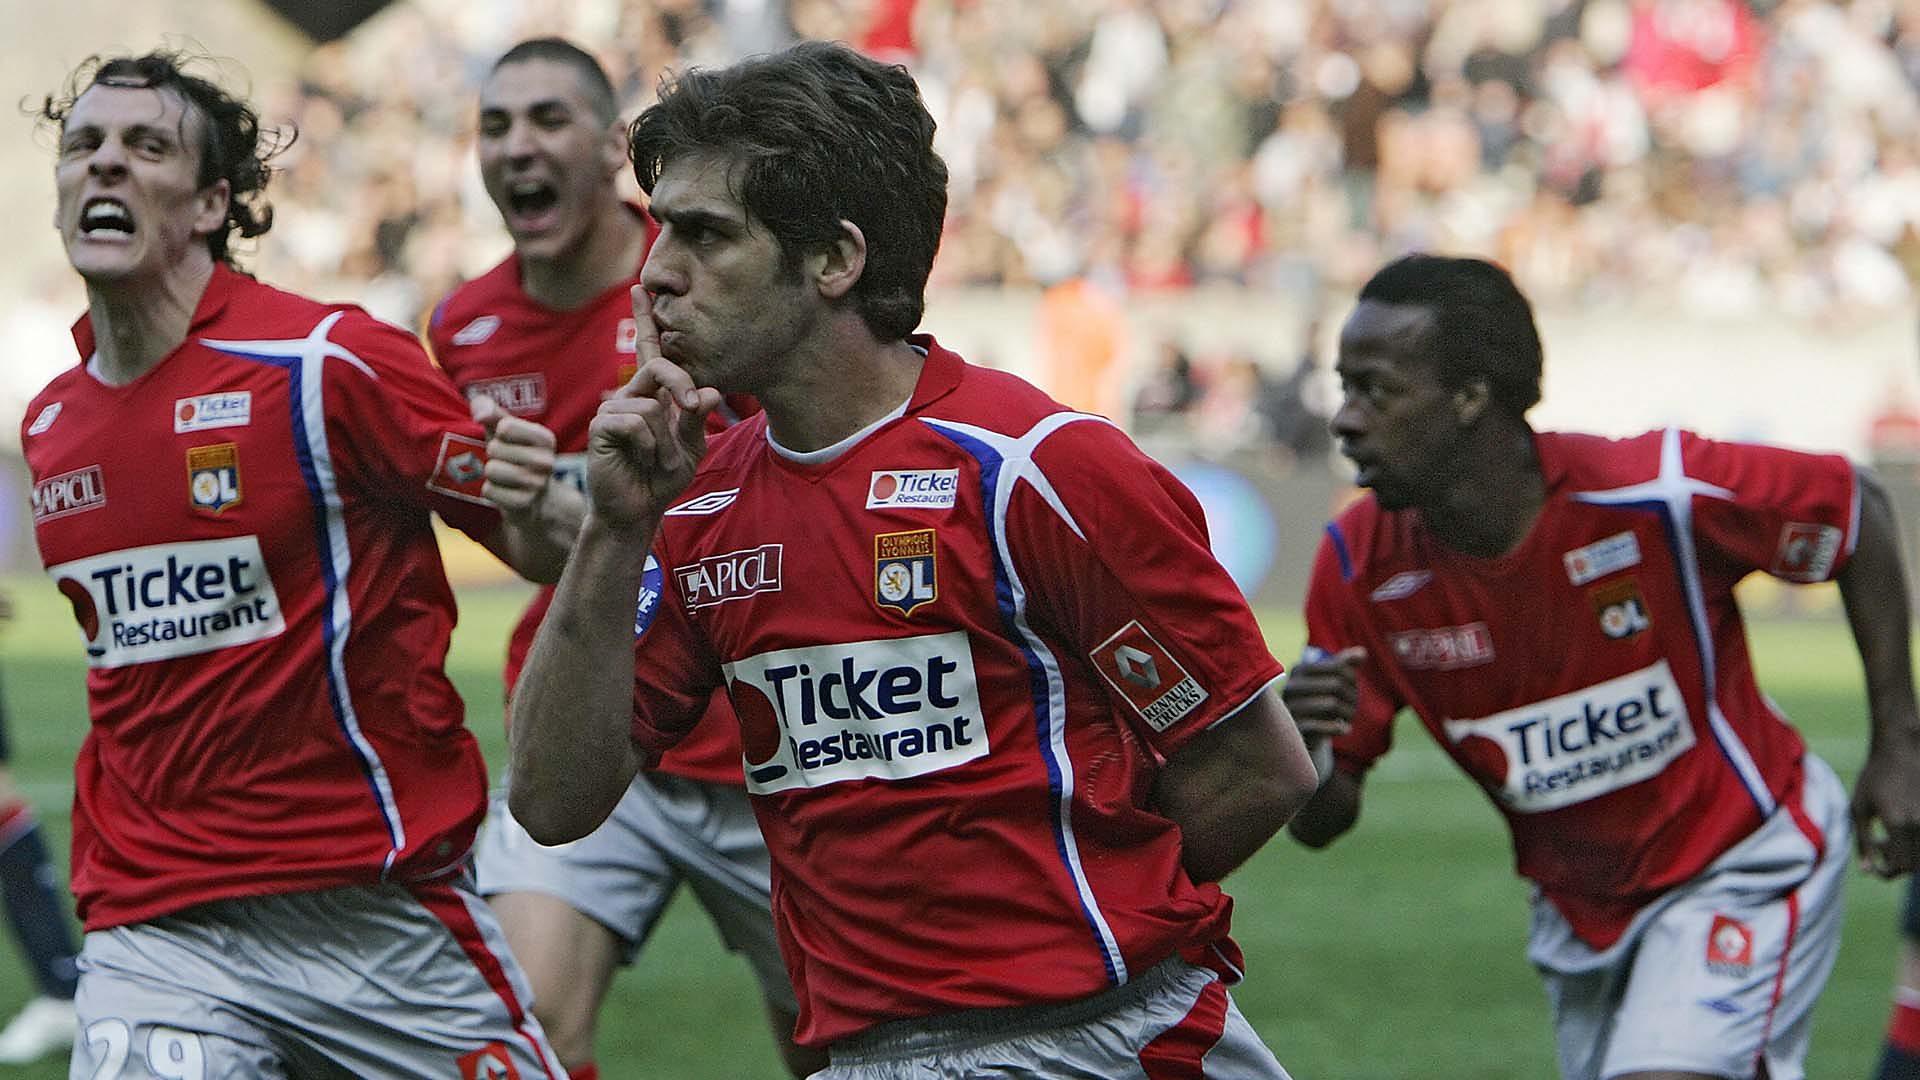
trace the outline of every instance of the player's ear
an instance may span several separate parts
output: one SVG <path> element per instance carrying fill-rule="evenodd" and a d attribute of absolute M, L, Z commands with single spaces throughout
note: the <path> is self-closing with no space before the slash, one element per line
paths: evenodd
<path fill-rule="evenodd" d="M 815 276 L 822 295 L 835 300 L 847 295 L 858 282 L 864 271 L 867 249 L 864 234 L 853 222 L 841 219 L 839 237 L 822 248 L 816 257 L 817 265 Z"/>
<path fill-rule="evenodd" d="M 617 117 L 608 124 L 603 137 L 600 151 L 603 165 L 609 177 L 616 176 L 627 170 L 628 163 L 627 126 Z"/>
<path fill-rule="evenodd" d="M 1486 379 L 1474 379 L 1455 389 L 1452 395 L 1454 409 L 1462 425 L 1470 425 L 1484 415 L 1491 402 L 1491 389 Z"/>
<path fill-rule="evenodd" d="M 199 190 L 195 198 L 195 211 L 194 232 L 196 236 L 208 236 L 225 226 L 231 197 L 231 183 L 223 178 Z"/>

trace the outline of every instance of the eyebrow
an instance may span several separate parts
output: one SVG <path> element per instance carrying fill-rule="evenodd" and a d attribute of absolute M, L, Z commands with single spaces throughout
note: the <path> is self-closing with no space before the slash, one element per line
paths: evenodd
<path fill-rule="evenodd" d="M 737 229 L 744 223 L 738 218 L 714 211 L 693 208 L 682 210 L 669 207 L 662 208 L 657 206 L 650 207 L 650 214 L 661 222 L 680 228 Z"/>
<path fill-rule="evenodd" d="M 171 147 L 181 144 L 175 133 L 165 127 L 141 122 L 126 125 L 121 133 L 124 138 L 156 138 Z M 106 126 L 97 122 L 88 122 L 64 129 L 61 135 L 62 141 L 70 137 L 81 134 L 102 135 L 106 134 Z"/>
<path fill-rule="evenodd" d="M 529 113 L 558 110 L 570 113 L 575 111 L 574 106 L 563 98 L 547 98 L 528 103 L 521 111 Z M 480 112 L 482 116 L 508 114 L 515 111 L 506 105 L 498 104 L 482 105 Z"/>

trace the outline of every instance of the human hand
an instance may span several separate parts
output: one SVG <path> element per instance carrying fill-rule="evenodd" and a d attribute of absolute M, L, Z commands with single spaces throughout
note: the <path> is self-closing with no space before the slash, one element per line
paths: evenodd
<path fill-rule="evenodd" d="M 1357 669 L 1367 656 L 1365 647 L 1348 647 L 1335 655 L 1310 647 L 1290 670 L 1282 689 L 1282 698 L 1301 732 L 1310 742 L 1343 735 L 1350 730 L 1359 695 Z"/>
<path fill-rule="evenodd" d="M 1906 723 L 1892 726 L 1896 734 L 1874 740 L 1857 781 L 1851 807 L 1856 850 L 1862 870 L 1883 877 L 1893 877 L 1920 869 L 1920 721 L 1910 715 Z"/>
<path fill-rule="evenodd" d="M 472 415 L 485 429 L 488 437 L 486 475 L 481 494 L 507 514 L 518 515 L 532 512 L 547 491 L 554 474 L 557 442 L 553 432 L 538 423 L 508 414 L 493 398 L 478 395 L 470 399 Z"/>
<path fill-rule="evenodd" d="M 705 420 L 721 402 L 720 391 L 695 385 L 689 374 L 660 354 L 658 329 L 652 318 L 650 296 L 637 284 L 631 290 L 638 368 L 633 378 L 603 402 L 589 429 L 587 456 L 588 495 L 595 515 L 614 527 L 632 527 L 656 518 L 689 484 L 706 447 Z"/>

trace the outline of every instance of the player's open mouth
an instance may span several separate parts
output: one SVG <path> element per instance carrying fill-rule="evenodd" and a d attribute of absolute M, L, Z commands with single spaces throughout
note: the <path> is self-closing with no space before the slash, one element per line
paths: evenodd
<path fill-rule="evenodd" d="M 559 195 L 552 185 L 536 180 L 511 182 L 507 191 L 508 212 L 513 224 L 521 228 L 533 228 L 551 224 L 546 220 L 557 205 Z"/>
<path fill-rule="evenodd" d="M 130 236 L 135 230 L 134 218 L 126 205 L 117 199 L 106 197 L 97 197 L 87 200 L 83 205 L 80 217 L 80 232 L 90 238 L 112 236 Z"/>

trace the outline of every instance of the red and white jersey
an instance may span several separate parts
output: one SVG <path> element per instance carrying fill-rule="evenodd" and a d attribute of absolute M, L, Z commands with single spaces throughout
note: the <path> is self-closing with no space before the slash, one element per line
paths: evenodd
<path fill-rule="evenodd" d="M 437 360 L 465 395 L 493 397 L 507 412 L 538 422 L 554 432 L 560 453 L 555 474 L 584 490 L 588 427 L 603 399 L 634 376 L 636 369 L 636 327 L 628 291 L 638 276 L 609 289 L 581 308 L 562 312 L 541 304 L 522 289 L 518 256 L 511 255 L 487 273 L 461 286 L 438 304 L 427 326 L 427 340 Z M 662 759 L 657 769 L 699 780 L 739 785 L 742 773 L 737 727 L 723 700 L 716 700 L 714 718 Z M 540 589 L 517 624 L 508 643 L 504 679 L 509 695 L 553 596 L 551 587 Z M 758 409 L 750 398 L 731 398 L 710 420 L 710 433 Z M 636 206 L 630 210 L 645 221 L 649 244 L 658 227 Z"/>
<path fill-rule="evenodd" d="M 775 926 L 800 1004 L 799 1041 L 828 1044 L 882 1021 L 969 1009 L 1077 999 L 1120 983 L 1173 953 L 1230 970 L 1239 960 L 1228 933 L 1230 899 L 1184 874 L 1177 827 L 1147 806 L 1160 767 L 1190 738 L 1248 703 L 1280 674 L 1241 595 L 1211 554 L 1198 501 L 1105 419 L 1068 411 L 1016 377 L 970 366 L 926 337 L 912 339 L 929 354 L 906 411 L 830 454 L 793 456 L 771 445 L 763 416 L 749 419 L 713 443 L 687 494 L 664 515 L 637 621 L 634 741 L 649 751 L 667 746 L 696 719 L 713 687 L 727 688 L 743 729 L 747 780 L 773 860 Z"/>
<path fill-rule="evenodd" d="M 497 513 L 477 496 L 485 468 L 482 430 L 413 337 L 350 307 L 321 305 L 217 266 L 194 315 L 186 341 L 131 385 L 106 386 L 82 365 L 57 376 L 32 402 L 22 430 L 37 543 L 48 572 L 72 604 L 85 641 L 91 728 L 78 755 L 71 880 L 88 929 L 138 922 L 214 899 L 434 876 L 464 858 L 485 808 L 485 767 L 442 666 L 455 616 L 428 509 L 476 536 L 497 528 Z M 80 355 L 91 356 L 94 332 L 85 317 L 74 328 Z"/>
<path fill-rule="evenodd" d="M 1508 554 L 1487 560 L 1462 554 L 1435 540 L 1415 511 L 1386 512 L 1368 495 L 1328 526 L 1306 601 L 1310 650 L 1368 649 L 1353 730 L 1333 743 L 1339 768 L 1358 776 L 1389 748 L 1394 712 L 1410 707 L 1443 749 L 1482 786 L 1510 824 L 1519 873 L 1537 883 L 1585 942 L 1597 948 L 1612 944 L 1644 903 L 1696 875 L 1782 805 L 1797 807 L 1804 743 L 1756 686 L 1733 586 L 1756 569 L 1796 583 L 1827 580 L 1839 570 L 1855 546 L 1859 502 L 1853 470 L 1845 458 L 1709 440 L 1675 429 L 1620 441 L 1570 434 L 1537 434 L 1535 443 L 1546 486 L 1546 501 L 1528 536 Z"/>

